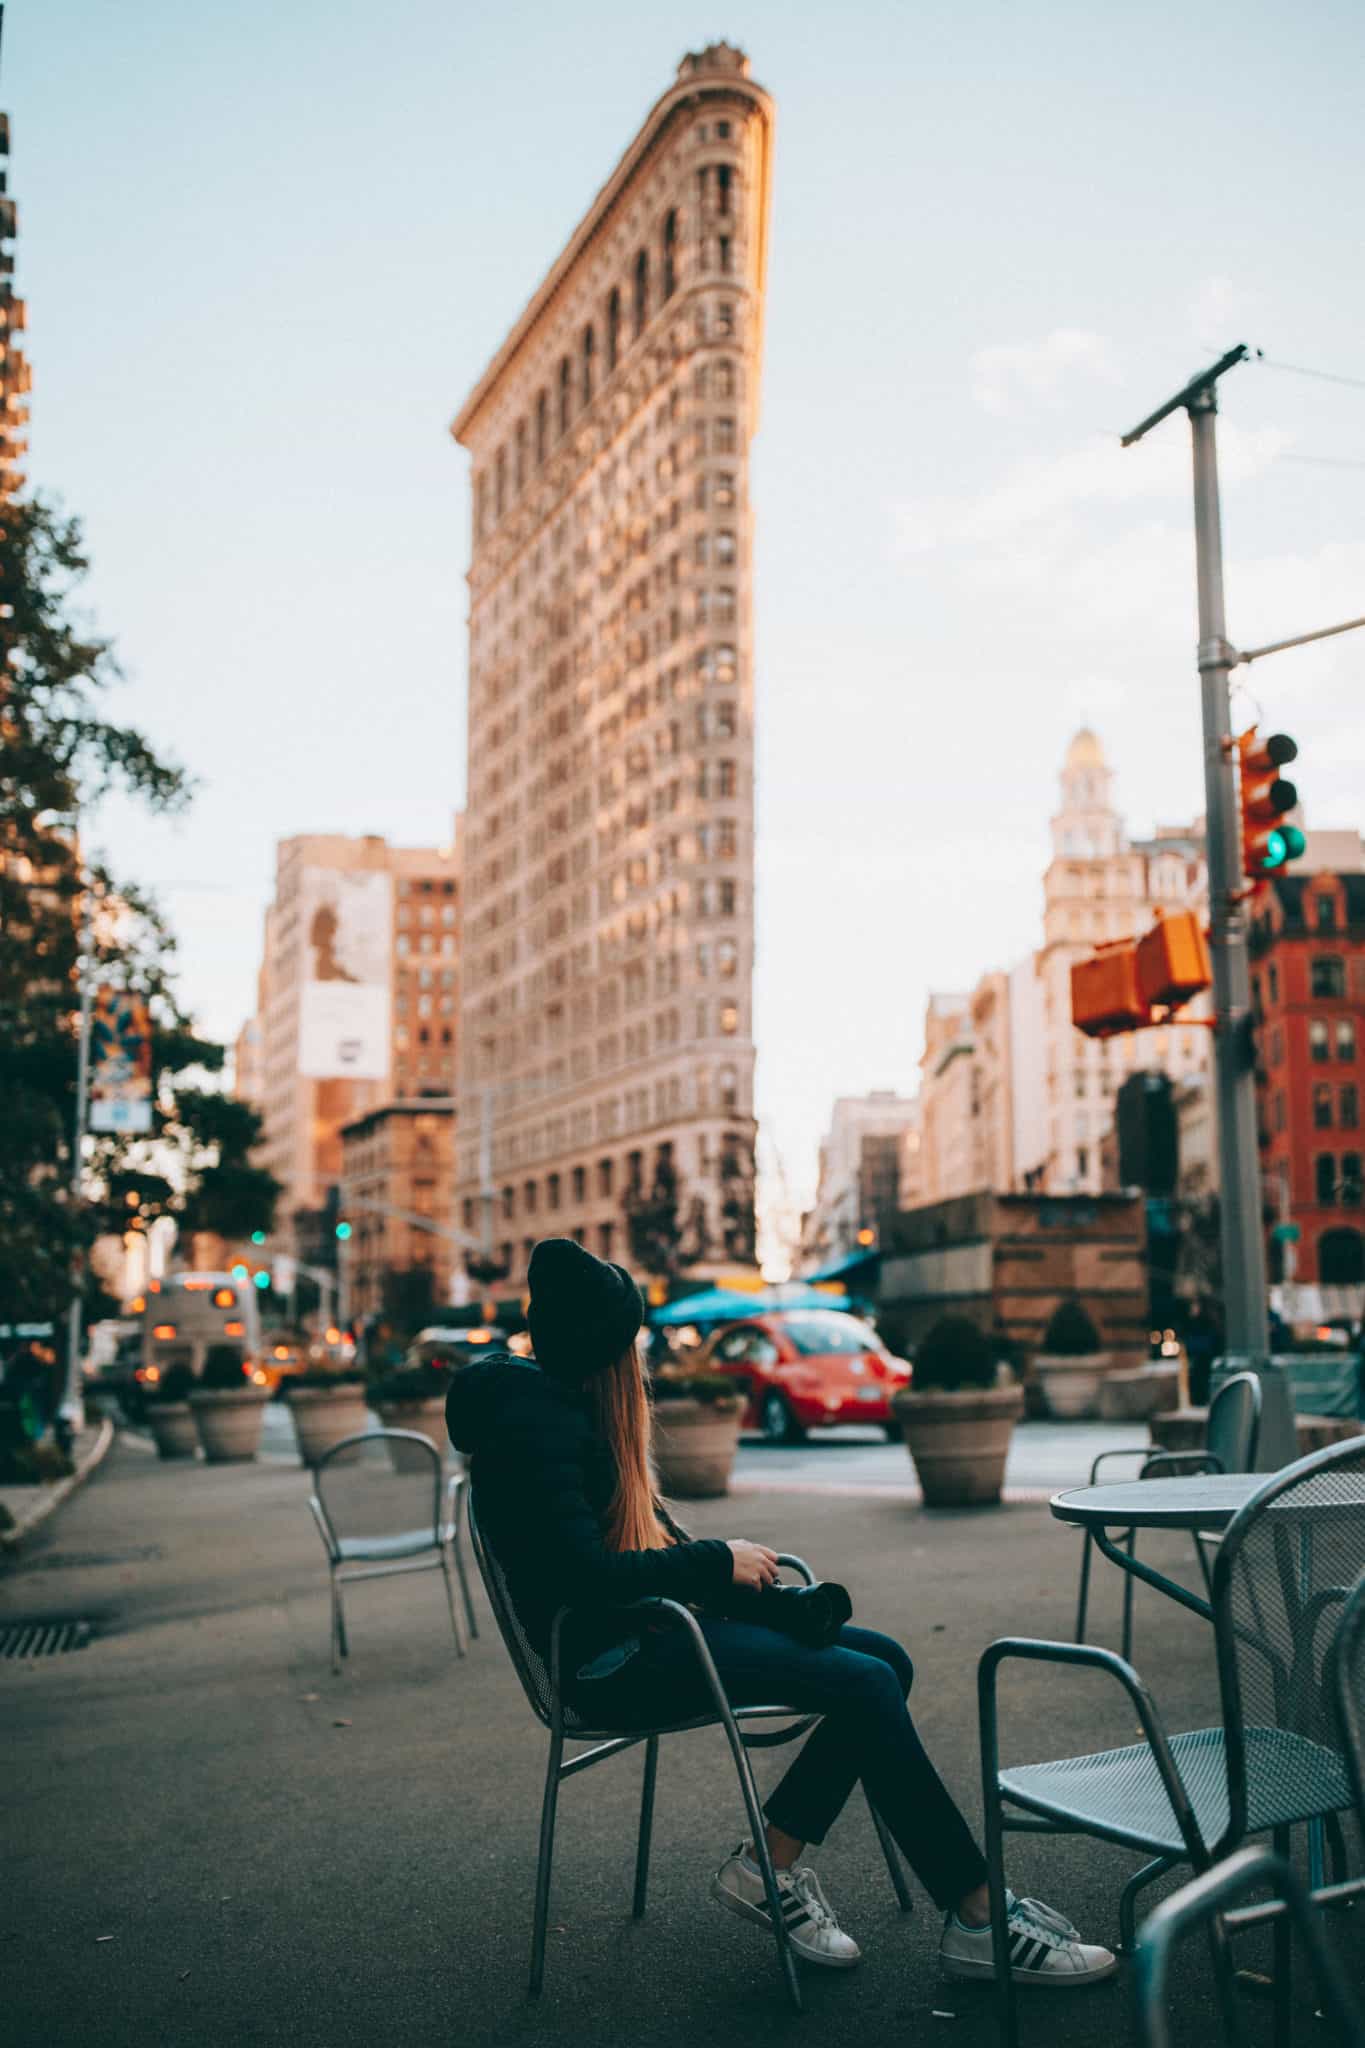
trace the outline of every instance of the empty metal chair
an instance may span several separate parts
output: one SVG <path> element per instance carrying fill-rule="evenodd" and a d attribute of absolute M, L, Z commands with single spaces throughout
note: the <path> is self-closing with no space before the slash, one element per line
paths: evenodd
<path fill-rule="evenodd" d="M 478 1635 L 462 1551 L 461 1504 L 466 1492 L 466 1474 L 456 1470 L 443 1482 L 441 1456 L 429 1438 L 417 1432 L 381 1429 L 343 1439 L 324 1453 L 313 1470 L 314 1489 L 308 1503 L 327 1555 L 330 1579 L 332 1668 L 335 1673 L 349 1650 L 343 1600 L 344 1585 L 438 1567 L 443 1575 L 457 1656 L 465 1654 L 452 1570 L 458 1577 L 469 1634 Z"/>
<path fill-rule="evenodd" d="M 502 1570 L 478 1523 L 476 1488 L 468 1512 L 474 1553 L 496 1621 L 533 1713 L 551 1733 L 542 1808 L 529 1985 L 531 1996 L 540 1994 L 543 1977 L 559 1785 L 584 1769 L 642 1743 L 645 1750 L 641 1807 L 635 1859 L 633 1917 L 644 1916 L 660 1736 L 719 1726 L 724 1729 L 738 1778 L 755 1853 L 762 1871 L 779 1964 L 793 2006 L 801 2011 L 803 2001 L 766 1841 L 759 1796 L 748 1755 L 749 1749 L 781 1746 L 807 1733 L 819 1717 L 776 1702 L 732 1705 L 726 1696 L 702 1632 L 690 1609 L 662 1597 L 633 1603 L 633 1609 L 687 1632 L 714 1703 L 714 1712 L 648 1729 L 594 1729 L 563 1699 L 558 1665 L 561 1626 L 569 1609 L 561 1610 L 554 1622 L 549 1666 L 526 1638 L 517 1618 Z M 910 1911 L 911 1899 L 894 1842 L 876 1809 L 869 1807 L 901 1910 Z M 812 1584 L 814 1575 L 799 1557 L 781 1556 L 778 1562 Z M 741 1730 L 741 1722 L 794 1718 L 794 1725 L 764 1730 Z M 564 1742 L 586 1741 L 595 1745 L 564 1759 Z"/>
<path fill-rule="evenodd" d="M 1365 1836 L 1365 1574 L 1361 1576 L 1344 1607 L 1334 1650 L 1337 1707 L 1360 1827 Z"/>
<path fill-rule="evenodd" d="M 1203 1472 L 1249 1472 L 1255 1469 L 1262 1404 L 1262 1387 L 1258 1375 L 1249 1371 L 1231 1376 L 1219 1387 L 1210 1404 L 1206 1420 L 1204 1449 L 1197 1451 L 1156 1451 L 1141 1447 L 1101 1452 L 1092 1463 L 1089 1483 L 1096 1486 L 1102 1466 L 1117 1459 L 1143 1458 L 1139 1479 L 1181 1476 Z M 1091 1566 L 1094 1537 L 1088 1528 L 1084 1534 L 1074 1641 L 1085 1642 Z M 1123 1589 L 1122 1656 L 1131 1660 L 1134 1575 L 1125 1572 Z M 1208 1579 L 1207 1553 L 1196 1533 L 1195 1550 L 1202 1574 Z M 1137 1531 L 1130 1529 L 1124 1539 L 1131 1556 L 1135 1552 Z"/>
<path fill-rule="evenodd" d="M 1136 1990 L 1140 2035 L 1146 2048 L 1171 2048 L 1169 1970 L 1176 1943 L 1194 1928 L 1205 1928 L 1218 1956 L 1227 1930 L 1245 1922 L 1243 1914 L 1228 1911 L 1249 1891 L 1270 1887 L 1278 1937 L 1286 1948 L 1291 1931 L 1298 1932 L 1311 1959 L 1322 2004 L 1322 2015 L 1331 2021 L 1344 2048 L 1358 2048 L 1365 2039 L 1365 2015 L 1359 2010 L 1326 1941 L 1323 1924 L 1311 1898 L 1284 1859 L 1264 1849 L 1248 1847 L 1194 1879 L 1159 1904 L 1144 1923 L 1135 1947 Z M 1232 1976 L 1224 1955 L 1218 1974 L 1220 2002 L 1226 2041 L 1234 2046 L 1244 2038 Z M 1280 2032 L 1288 2022 L 1288 2011 L 1280 2013 Z M 1287 1989 L 1286 1972 L 1280 1970 L 1276 1976 Z"/>
<path fill-rule="evenodd" d="M 1276 1852 L 1287 1857 L 1293 1827 L 1347 1811 L 1354 1799 L 1336 1694 L 1339 1654 L 1335 1647 L 1346 1604 L 1365 1566 L 1365 1441 L 1364 1437 L 1323 1450 L 1268 1477 L 1227 1529 L 1212 1566 L 1212 1595 L 1222 1723 L 1167 1737 L 1153 1701 L 1134 1668 L 1110 1651 L 1074 1644 L 1008 1639 L 991 1646 L 981 1660 L 978 1677 L 987 1850 L 997 1953 L 1006 1947 L 1002 1835 L 1010 1828 L 1090 1834 L 1143 1851 L 1152 1859 L 1131 1877 L 1119 1902 L 1123 1945 L 1131 1948 L 1137 1895 L 1143 1886 L 1184 1862 L 1201 1872 L 1257 1834 L 1270 1832 Z M 1134 1706 L 1145 1740 L 1122 1748 L 1002 1769 L 999 1762 L 997 1687 L 1000 1665 L 1016 1659 L 1092 1667 L 1117 1678 Z M 1001 2037 L 1012 2046 L 1016 2038 L 1013 1985 L 1007 1971 L 997 1981 Z M 1027 1819 L 1010 1819 L 1005 1806 L 1022 1809 Z"/>

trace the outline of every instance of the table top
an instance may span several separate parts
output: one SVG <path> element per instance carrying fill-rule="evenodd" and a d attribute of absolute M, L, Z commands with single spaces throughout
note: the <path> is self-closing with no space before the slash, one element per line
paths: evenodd
<path fill-rule="evenodd" d="M 1082 1526 L 1147 1527 L 1212 1531 L 1223 1530 L 1270 1475 L 1264 1473 L 1206 1474 L 1097 1485 L 1060 1493 L 1050 1503 L 1053 1516 Z"/>

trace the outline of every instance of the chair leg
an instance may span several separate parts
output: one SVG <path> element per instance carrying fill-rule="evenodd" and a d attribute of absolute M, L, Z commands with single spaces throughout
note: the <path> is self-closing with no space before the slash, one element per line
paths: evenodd
<path fill-rule="evenodd" d="M 1135 1576 L 1130 1570 L 1124 1573 L 1122 1636 L 1122 1655 L 1125 1661 L 1131 1663 L 1132 1653 L 1132 1623 Z M 1130 1560 L 1136 1555 L 1137 1529 L 1129 1529 L 1126 1547 Z"/>
<path fill-rule="evenodd" d="M 1346 1843 L 1339 1816 L 1333 1812 L 1324 1817 L 1325 1833 L 1330 1856 L 1332 1879 L 1335 1883 L 1343 1883 L 1348 1875 L 1348 1859 Z"/>
<path fill-rule="evenodd" d="M 779 1965 L 793 2008 L 799 2012 L 805 2009 L 771 1858 L 761 1806 L 749 1756 L 733 1714 L 723 1692 L 717 1691 L 716 1704 L 733 1758 L 746 1811 L 754 1853 L 764 1882 L 765 1900 L 775 1940 Z"/>
<path fill-rule="evenodd" d="M 1018 2048 L 1016 1997 L 1010 1956 L 1005 1878 L 1003 1864 L 1003 1817 L 998 1781 L 992 1771 L 985 1785 L 985 1837 L 996 1993 L 997 2037 L 1001 2048 Z"/>
<path fill-rule="evenodd" d="M 452 1628 L 457 1659 L 462 1659 L 466 1654 L 456 1602 L 454 1583 L 446 1551 L 443 1547 L 438 1554 L 446 1595 Z"/>
<path fill-rule="evenodd" d="M 641 1919 L 645 1912 L 658 1758 L 659 1737 L 652 1736 L 646 1741 L 632 1912 L 635 1919 Z"/>
<path fill-rule="evenodd" d="M 1091 1532 L 1087 1528 L 1084 1534 L 1078 1593 L 1078 1599 L 1074 1640 L 1078 1643 L 1085 1643 L 1093 1541 Z"/>
<path fill-rule="evenodd" d="M 556 1813 L 563 1742 L 562 1730 L 554 1729 L 551 1738 L 543 1799 L 535 1899 L 529 1995 L 535 1997 L 541 1993 L 543 1982 Z"/>
<path fill-rule="evenodd" d="M 1273 2038 L 1276 2048 L 1291 2048 L 1292 2010 L 1292 1964 L 1293 1922 L 1289 1911 L 1277 1915 L 1273 1925 L 1274 1984 L 1273 1989 Z M 1275 1853 L 1288 1862 L 1292 1859 L 1292 1829 L 1285 1827 L 1274 1829 L 1272 1839 Z"/>
<path fill-rule="evenodd" d="M 1148 1885 L 1175 1868 L 1180 1858 L 1163 1856 L 1140 1867 L 1126 1883 L 1120 1896 L 1119 1915 L 1120 1934 L 1119 1941 L 1120 1952 L 1130 1956 L 1134 1953 L 1136 1912 L 1138 1894 Z"/>
<path fill-rule="evenodd" d="M 340 1673 L 340 1659 L 349 1657 L 349 1645 L 345 1622 L 342 1586 L 339 1577 L 334 1573 L 332 1579 L 333 1614 L 334 1628 L 333 1672 Z"/>
<path fill-rule="evenodd" d="M 913 1910 L 913 1900 L 906 1882 L 897 1848 L 888 1828 L 880 1813 L 869 1797 L 868 1807 L 882 1850 L 901 1912 L 908 1913 Z"/>
<path fill-rule="evenodd" d="M 477 1639 L 479 1631 L 466 1570 L 460 1529 L 457 1521 L 452 1544 L 454 1562 L 462 1594 L 468 1633 L 471 1639 Z"/>

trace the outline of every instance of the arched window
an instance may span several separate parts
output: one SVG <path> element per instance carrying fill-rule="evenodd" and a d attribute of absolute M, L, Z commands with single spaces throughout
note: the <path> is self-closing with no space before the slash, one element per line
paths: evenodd
<path fill-rule="evenodd" d="M 595 337 L 593 328 L 590 323 L 584 330 L 581 347 L 581 401 L 584 408 L 592 402 L 594 386 L 594 363 Z"/>
<path fill-rule="evenodd" d="M 606 371 L 608 375 L 615 369 L 618 360 L 621 307 L 620 289 L 614 286 L 608 298 L 606 320 Z"/>
<path fill-rule="evenodd" d="M 649 262 L 647 250 L 641 249 L 637 255 L 634 267 L 633 294 L 633 333 L 636 338 L 641 334 L 648 318 L 649 284 Z"/>
<path fill-rule="evenodd" d="M 558 415 L 558 431 L 561 436 L 568 431 L 571 415 L 572 393 L 572 373 L 570 359 L 566 356 L 561 359 L 559 370 Z"/>
<path fill-rule="evenodd" d="M 667 215 L 663 225 L 662 248 L 662 300 L 667 301 L 674 293 L 676 285 L 677 211 L 671 210 Z"/>
<path fill-rule="evenodd" d="M 731 211 L 732 169 L 728 164 L 721 164 L 716 168 L 717 210 L 720 215 L 729 215 Z"/>
<path fill-rule="evenodd" d="M 535 458 L 538 467 L 544 463 L 548 450 L 549 418 L 549 403 L 548 394 L 543 388 L 538 395 L 536 403 Z"/>

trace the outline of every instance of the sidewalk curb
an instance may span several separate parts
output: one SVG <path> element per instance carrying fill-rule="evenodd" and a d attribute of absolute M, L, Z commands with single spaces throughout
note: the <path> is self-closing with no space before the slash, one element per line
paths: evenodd
<path fill-rule="evenodd" d="M 111 1446 L 115 1433 L 114 1422 L 106 1416 L 102 1421 L 94 1443 L 74 1472 L 48 1489 L 41 1490 L 30 1511 L 10 1529 L 0 1533 L 0 1553 L 15 1551 L 32 1531 L 43 1523 L 99 1466 Z"/>

